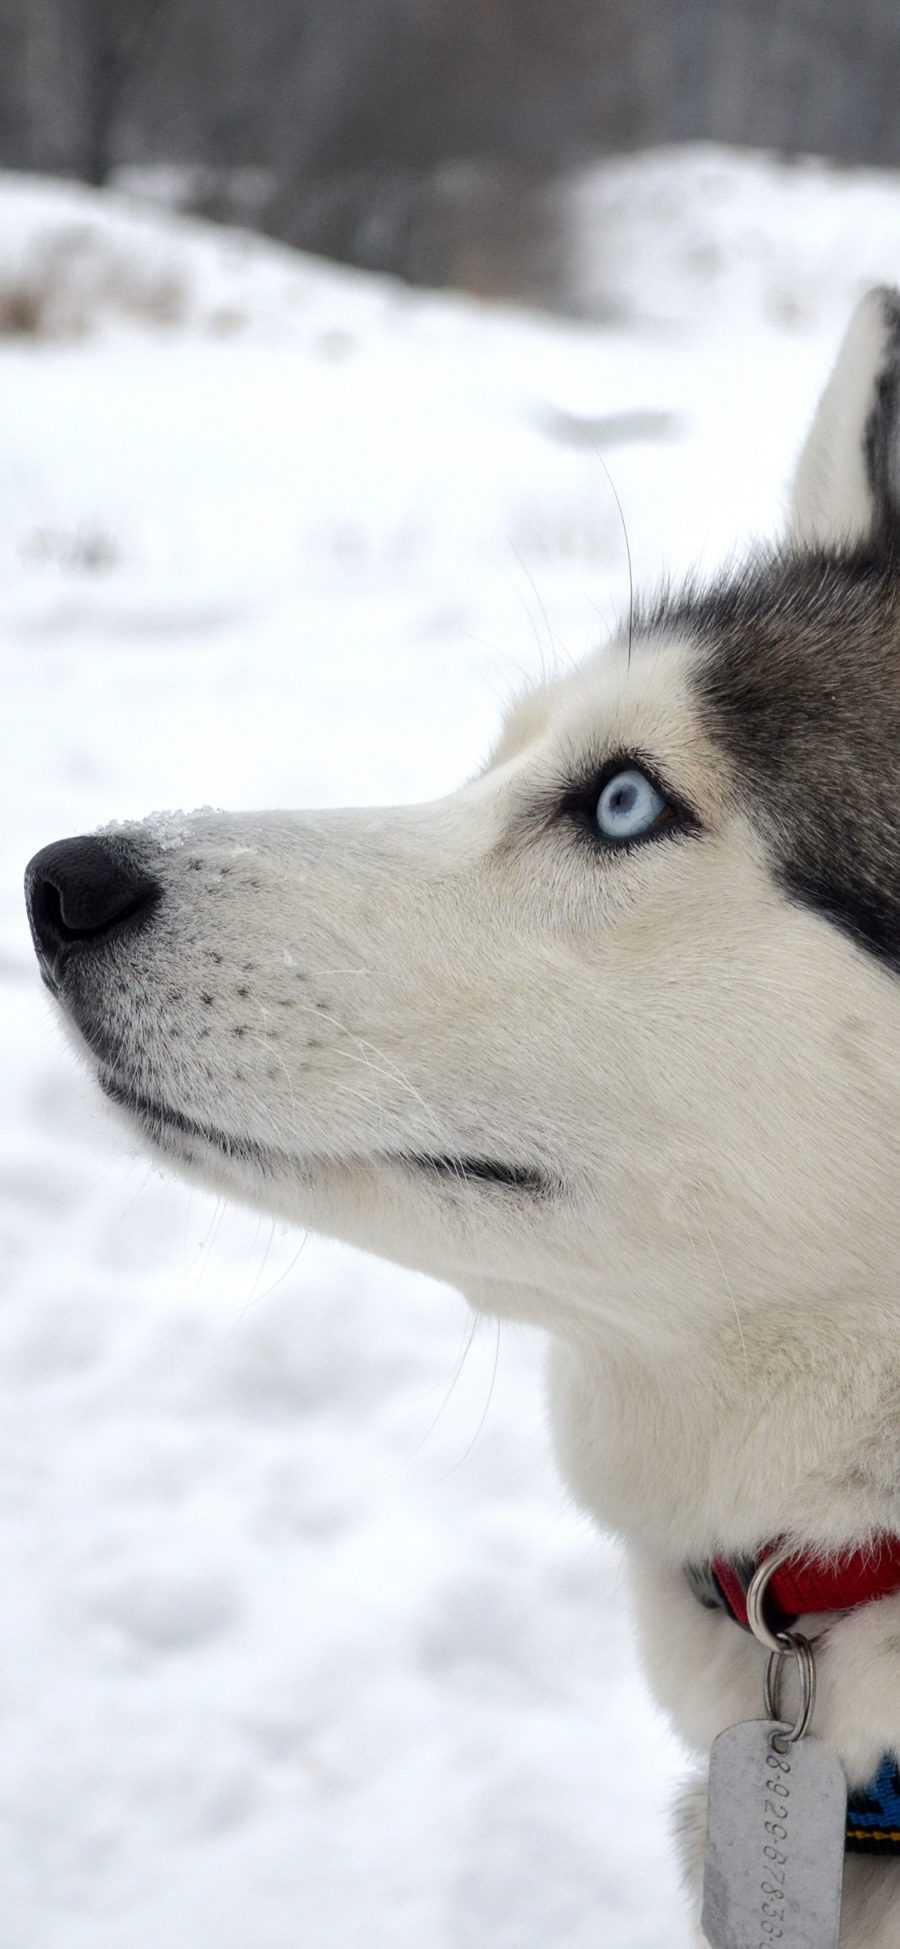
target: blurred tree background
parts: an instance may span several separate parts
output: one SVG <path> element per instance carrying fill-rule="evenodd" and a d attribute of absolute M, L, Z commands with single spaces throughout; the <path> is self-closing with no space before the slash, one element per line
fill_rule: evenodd
<path fill-rule="evenodd" d="M 453 283 L 498 294 L 552 286 L 557 229 L 553 194 L 561 179 L 593 158 L 647 145 L 707 138 L 794 153 L 817 152 L 844 162 L 900 163 L 900 6 L 893 0 L 710 0 L 442 0 L 70 0 L 0 0 L 0 165 L 140 188 L 210 215 L 246 222 L 304 247 L 431 284 Z"/>

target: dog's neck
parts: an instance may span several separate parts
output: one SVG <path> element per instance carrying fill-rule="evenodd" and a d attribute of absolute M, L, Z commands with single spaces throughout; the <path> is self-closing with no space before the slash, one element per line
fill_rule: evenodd
<path fill-rule="evenodd" d="M 885 1345 L 900 1348 L 900 1306 L 893 1333 L 885 1333 L 884 1299 L 878 1297 L 879 1343 L 864 1331 L 866 1306 L 847 1302 L 840 1318 L 782 1306 L 763 1319 L 698 1323 L 693 1343 L 684 1349 L 644 1347 L 627 1333 L 585 1331 L 552 1345 L 551 1407 L 559 1461 L 574 1493 L 599 1523 L 669 1562 L 751 1551 L 766 1539 L 787 1534 L 822 1548 L 841 1548 L 874 1532 L 900 1527 L 900 1462 L 896 1437 L 900 1419 L 900 1354 L 885 1358 Z"/>

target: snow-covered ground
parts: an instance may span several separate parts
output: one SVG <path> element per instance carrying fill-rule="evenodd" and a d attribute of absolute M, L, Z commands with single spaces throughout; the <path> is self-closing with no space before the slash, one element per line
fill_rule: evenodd
<path fill-rule="evenodd" d="M 31 328 L 0 339 L 0 637 L 4 669 L 0 907 L 0 1566 L 0 1946 L 8 1949 L 547 1949 L 680 1949 L 679 1905 L 664 1808 L 680 1760 L 637 1677 L 616 1552 L 569 1508 L 547 1447 L 537 1338 L 470 1322 L 455 1293 L 357 1254 L 223 1208 L 129 1155 L 64 1043 L 33 968 L 19 893 L 25 859 L 49 839 L 165 806 L 393 802 L 444 792 L 476 766 L 516 685 L 600 641 L 627 598 L 626 552 L 608 467 L 626 514 L 636 581 L 721 556 L 777 518 L 784 478 L 845 311 L 865 282 L 900 275 L 900 183 L 808 173 L 798 218 L 796 171 L 704 153 L 616 165 L 577 220 L 608 249 L 615 326 L 581 327 L 420 294 L 76 189 L 6 178 L 0 185 L 0 319 Z M 666 178 L 665 223 L 650 221 Z"/>

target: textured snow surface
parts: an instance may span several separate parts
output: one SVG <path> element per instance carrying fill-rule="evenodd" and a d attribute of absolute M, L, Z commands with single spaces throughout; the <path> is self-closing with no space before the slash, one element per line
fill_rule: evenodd
<path fill-rule="evenodd" d="M 0 890 L 0 1563 L 0 1944 L 3 1949 L 572 1949 L 681 1949 L 680 1908 L 664 1807 L 683 1764 L 638 1679 L 617 1552 L 571 1509 L 548 1452 L 538 1336 L 482 1322 L 474 1333 L 455 1293 L 352 1252 L 257 1220 L 160 1176 L 109 1121 L 39 986 L 23 920 L 20 869 L 40 844 L 160 806 L 397 802 L 447 791 L 479 763 L 515 686 L 601 641 L 629 590 L 622 530 L 604 461 L 624 505 L 637 581 L 722 556 L 777 520 L 784 480 L 845 311 L 863 283 L 900 274 L 900 190 L 887 178 L 853 179 L 855 251 L 835 256 L 849 179 L 701 152 L 670 175 L 663 251 L 634 219 L 664 165 L 654 156 L 605 179 L 604 236 L 627 287 L 613 327 L 567 325 L 408 291 L 69 187 L 7 179 L 0 186 L 0 294 L 27 286 L 39 330 L 0 339 L 0 622 L 4 804 Z M 791 289 L 798 179 L 804 184 L 796 304 L 769 299 Z M 726 276 L 751 217 L 754 244 Z M 162 822 L 164 843 L 178 845 L 178 814 Z"/>

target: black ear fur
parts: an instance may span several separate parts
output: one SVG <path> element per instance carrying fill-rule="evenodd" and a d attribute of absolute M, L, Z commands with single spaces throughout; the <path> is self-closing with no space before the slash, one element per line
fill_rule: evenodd
<path fill-rule="evenodd" d="M 900 542 L 900 293 L 893 289 L 885 289 L 876 293 L 882 309 L 884 359 L 874 384 L 871 408 L 865 434 L 866 471 L 873 503 L 873 538 L 882 550 L 896 551 Z"/>

